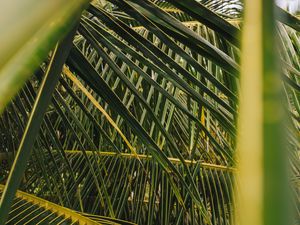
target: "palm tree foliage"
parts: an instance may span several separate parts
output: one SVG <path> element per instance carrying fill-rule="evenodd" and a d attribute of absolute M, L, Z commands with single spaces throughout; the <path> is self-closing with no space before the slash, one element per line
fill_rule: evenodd
<path fill-rule="evenodd" d="M 134 224 L 124 221 L 115 219 L 111 219 L 106 217 L 100 216 L 95 216 L 81 213 L 81 214 L 71 210 L 49 202 L 45 200 L 29 194 L 19 191 L 16 194 L 9 217 L 6 224 L 78 224 L 92 224 L 90 225 L 106 224 L 127 225 Z M 0 187 L 0 194 L 2 194 L 3 184 Z"/>
<path fill-rule="evenodd" d="M 235 170 L 236 125 L 238 108 L 240 56 L 240 29 L 242 22 L 238 17 L 243 5 L 237 1 L 202 1 L 202 5 L 195 1 L 129 0 L 123 1 L 111 0 L 107 1 L 93 1 L 82 15 L 70 52 L 61 73 L 32 151 L 20 188 L 25 191 L 79 212 L 122 219 L 139 224 L 234 224 L 232 214 L 235 205 L 233 191 Z M 295 205 L 298 218 L 300 214 L 299 179 L 300 175 L 299 158 L 299 67 L 300 38 L 299 33 L 299 21 L 295 16 L 280 17 L 277 29 L 281 61 L 283 66 L 282 81 L 287 102 L 286 109 L 290 115 L 289 140 L 290 165 L 292 169 L 291 180 L 294 185 Z M 2 172 L 1 178 L 4 183 L 17 150 L 49 61 L 45 60 L 5 109 L 0 119 Z M 283 11 L 278 9 L 281 14 L 288 15 Z"/>

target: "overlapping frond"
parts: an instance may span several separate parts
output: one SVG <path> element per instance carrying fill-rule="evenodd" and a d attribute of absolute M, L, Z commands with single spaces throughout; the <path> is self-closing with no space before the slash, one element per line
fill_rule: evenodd
<path fill-rule="evenodd" d="M 68 209 L 45 200 L 21 191 L 18 191 L 15 198 L 7 220 L 6 224 L 10 225 L 17 224 L 56 224 L 77 225 L 81 224 L 96 225 L 114 224 L 117 225 L 125 225 L 134 224 L 129 222 L 88 214 L 81 214 L 75 211 Z M 0 197 L 4 187 L 2 184 L 0 187 Z"/>

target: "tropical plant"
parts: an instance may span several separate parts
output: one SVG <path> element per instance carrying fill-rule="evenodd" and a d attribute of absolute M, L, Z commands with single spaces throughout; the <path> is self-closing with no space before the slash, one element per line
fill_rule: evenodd
<path fill-rule="evenodd" d="M 251 25 L 242 24 L 241 13 L 243 5 L 240 1 L 176 0 L 127 0 L 93 1 L 87 6 L 86 1 L 73 1 L 67 4 L 60 0 L 37 4 L 31 0 L 32 21 L 25 21 L 20 34 L 0 49 L 0 82 L 1 180 L 5 185 L 0 204 L 0 224 L 4 224 L 7 217 L 14 218 L 14 213 L 8 214 L 18 187 L 33 196 L 73 209 L 71 214 L 88 217 L 101 224 L 116 218 L 139 224 L 233 224 L 236 201 L 233 194 L 236 186 L 237 160 L 236 156 L 238 111 L 240 90 L 246 93 L 247 79 L 240 83 L 240 62 L 251 56 L 241 54 L 240 28 L 251 29 Z M 276 7 L 278 24 L 270 33 L 278 36 L 278 53 L 282 66 L 281 83 L 286 104 L 288 139 L 286 151 L 278 150 L 289 156 L 290 175 L 284 184 L 291 183 L 294 202 L 295 220 L 300 217 L 299 120 L 299 74 L 300 28 L 299 19 Z M 241 102 L 242 114 L 240 122 L 247 121 L 247 116 L 257 105 L 250 104 L 251 94 L 261 94 L 261 90 L 250 85 L 251 89 L 245 102 Z M 21 208 L 20 215 L 29 214 L 38 217 L 43 209 L 33 206 Z M 39 19 L 41 8 L 47 12 Z M 250 161 L 254 166 L 246 170 L 257 169 L 256 163 Z M 49 8 L 58 13 L 52 15 L 48 12 Z M 266 49 L 257 45 L 257 52 Z M 15 33 L 8 30 L 6 38 Z M 254 68 L 246 65 L 242 63 L 243 68 Z M 127 222 L 114 220 L 115 224 Z M 18 206 L 14 203 L 11 212 Z"/>

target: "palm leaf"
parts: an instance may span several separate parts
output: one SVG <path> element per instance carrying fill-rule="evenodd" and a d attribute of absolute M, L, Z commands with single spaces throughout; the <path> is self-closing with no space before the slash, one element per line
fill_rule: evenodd
<path fill-rule="evenodd" d="M 117 225 L 126 224 L 134 224 L 128 222 L 94 215 L 86 214 L 80 214 L 76 212 L 71 210 L 52 203 L 43 199 L 37 197 L 21 191 L 17 191 L 15 199 L 6 224 L 16 224 L 20 223 L 25 224 L 49 224 L 53 223 L 74 224 L 89 224 L 93 225 L 108 224 L 113 224 Z M 1 195 L 4 188 L 2 184 L 0 188 Z"/>

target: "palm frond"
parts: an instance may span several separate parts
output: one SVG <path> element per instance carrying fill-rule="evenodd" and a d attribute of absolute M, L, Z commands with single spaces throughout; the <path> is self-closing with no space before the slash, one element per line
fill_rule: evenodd
<path fill-rule="evenodd" d="M 52 203 L 43 199 L 37 197 L 21 191 L 17 191 L 15 199 L 10 212 L 9 217 L 6 224 L 52 224 L 57 223 L 66 224 L 78 224 L 103 225 L 108 224 L 125 225 L 134 224 L 129 222 L 88 214 L 81 214 L 74 211 Z M 4 186 L 0 184 L 0 194 L 1 196 Z"/>

